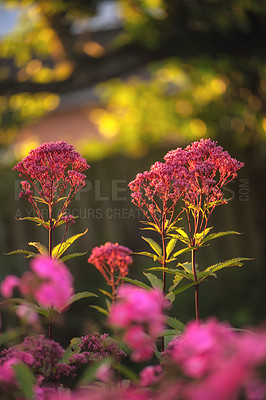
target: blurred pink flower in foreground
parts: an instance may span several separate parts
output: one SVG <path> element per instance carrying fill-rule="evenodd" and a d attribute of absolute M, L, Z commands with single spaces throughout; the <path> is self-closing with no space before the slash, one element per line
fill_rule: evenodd
<path fill-rule="evenodd" d="M 242 390 L 248 387 L 251 394 L 251 384 L 257 376 L 255 372 L 256 368 L 266 363 L 266 337 L 265 333 L 243 332 L 234 331 L 228 324 L 217 322 L 214 318 L 205 323 L 199 324 L 195 322 L 189 323 L 184 333 L 169 343 L 168 347 L 164 353 L 164 359 L 166 367 L 172 369 L 176 367 L 181 370 L 183 376 L 194 380 L 184 381 L 182 387 L 182 398 L 190 400 L 234 400 L 236 395 Z M 258 382 L 256 388 L 260 387 Z M 255 390 L 253 386 L 253 394 Z"/>
<path fill-rule="evenodd" d="M 121 329 L 124 331 L 123 339 L 128 346 L 133 350 L 132 357 L 133 360 L 138 362 L 150 359 L 154 352 L 156 338 L 163 332 L 165 325 L 164 326 L 165 317 L 163 313 L 168 304 L 161 291 L 157 289 L 147 290 L 131 285 L 125 285 L 119 288 L 118 293 L 118 300 L 113 306 L 110 314 L 109 321 L 112 325 Z"/>
<path fill-rule="evenodd" d="M 30 295 L 42 306 L 57 309 L 55 310 L 62 311 L 67 306 L 70 299 L 74 292 L 73 289 L 73 278 L 66 266 L 62 263 L 60 263 L 47 256 L 38 256 L 32 260 L 30 266 L 32 271 L 26 271 L 20 279 L 14 276 L 10 275 L 5 278 L 1 285 L 1 292 L 3 296 L 7 298 L 11 297 L 14 287 L 18 287 L 20 291 L 23 295 Z"/>

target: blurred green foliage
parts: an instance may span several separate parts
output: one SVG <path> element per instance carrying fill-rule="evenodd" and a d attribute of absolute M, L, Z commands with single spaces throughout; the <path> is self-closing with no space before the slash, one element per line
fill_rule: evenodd
<path fill-rule="evenodd" d="M 96 58 L 100 60 L 98 65 L 112 65 L 112 57 L 130 47 L 136 56 L 145 53 L 145 61 L 140 69 L 134 68 L 127 79 L 117 77 L 98 86 L 99 106 L 90 112 L 89 117 L 98 126 L 101 138 L 93 141 L 89 138 L 83 142 L 82 150 L 91 158 L 100 158 L 117 151 L 134 156 L 142 156 L 150 147 L 162 144 L 170 146 L 207 136 L 242 147 L 256 146 L 265 140 L 266 128 L 265 99 L 266 95 L 266 55 L 264 46 L 266 9 L 266 0 L 203 0 L 199 2 L 191 0 L 116 0 L 122 27 L 110 44 L 103 48 L 100 44 L 73 33 L 73 26 L 95 14 L 104 1 L 36 0 L 1 0 L 0 4 L 19 10 L 19 16 L 15 27 L 0 40 L 0 79 L 2 83 L 0 94 L 1 144 L 6 145 L 13 141 L 16 133 L 22 125 L 31 122 L 57 107 L 60 102 L 60 95 L 74 88 L 80 73 Z M 87 76 L 83 72 L 79 85 L 85 88 Z"/>
<path fill-rule="evenodd" d="M 162 143 L 170 148 L 180 142 L 197 140 L 203 137 L 210 137 L 218 139 L 222 136 L 225 141 L 227 136 L 229 141 L 233 140 L 238 146 L 244 147 L 266 139 L 266 122 L 265 113 L 262 106 L 266 99 L 266 90 L 265 67 L 261 65 L 261 69 L 257 71 L 258 84 L 257 88 L 252 88 L 252 76 L 245 73 L 245 67 L 259 65 L 258 59 L 249 60 L 248 64 L 241 60 L 232 60 L 225 56 L 215 60 L 207 56 L 203 56 L 180 61 L 176 58 L 167 59 L 162 62 L 156 62 L 149 65 L 149 78 L 131 77 L 127 82 L 118 79 L 114 79 L 98 86 L 98 92 L 104 103 L 103 107 L 92 110 L 90 114 L 92 121 L 98 124 L 100 133 L 107 139 L 101 146 L 102 151 L 123 150 L 131 156 L 140 155 L 147 151 L 150 146 Z"/>

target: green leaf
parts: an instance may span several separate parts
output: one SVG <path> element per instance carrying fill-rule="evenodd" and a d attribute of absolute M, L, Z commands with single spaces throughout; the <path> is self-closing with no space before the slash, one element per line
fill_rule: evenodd
<path fill-rule="evenodd" d="M 179 263 L 178 266 L 181 266 L 186 272 L 190 274 L 191 273 L 193 273 L 192 268 L 192 263 L 190 262 L 186 262 L 184 263 Z"/>
<path fill-rule="evenodd" d="M 143 255 L 147 256 L 153 259 L 155 258 L 153 257 L 157 257 L 153 254 L 148 252 L 143 251 L 145 252 L 134 252 L 134 254 Z"/>
<path fill-rule="evenodd" d="M 1 346 L 6 343 L 8 343 L 11 341 L 16 341 L 21 334 L 23 334 L 23 330 L 20 328 L 13 328 L 15 329 L 10 329 L 0 335 L 0 344 Z"/>
<path fill-rule="evenodd" d="M 49 310 L 46 308 L 38 307 L 37 309 L 36 307 L 36 312 L 41 315 L 48 319 L 49 321 L 50 315 Z M 54 311 L 55 313 L 55 310 Z"/>
<path fill-rule="evenodd" d="M 175 336 L 177 335 L 177 331 L 174 329 L 168 329 L 164 330 L 162 334 L 159 336 Z"/>
<path fill-rule="evenodd" d="M 177 239 L 178 240 L 188 245 L 190 244 L 190 240 L 186 232 L 181 228 L 176 228 L 175 231 L 176 232 L 170 235 L 170 236 Z"/>
<path fill-rule="evenodd" d="M 35 383 L 35 379 L 33 374 L 30 369 L 27 365 L 22 363 L 18 363 L 18 364 L 11 365 L 15 372 L 16 378 L 19 384 L 21 390 L 23 394 L 27 400 L 32 400 L 34 395 L 33 388 Z"/>
<path fill-rule="evenodd" d="M 195 282 L 192 282 L 192 283 L 185 285 L 184 285 L 173 291 L 173 294 L 176 295 L 183 292 L 184 291 L 188 289 L 193 286 L 195 286 Z"/>
<path fill-rule="evenodd" d="M 173 257 L 174 258 L 178 256 L 187 252 L 191 251 L 193 248 L 189 247 L 186 247 L 182 249 L 173 254 L 172 258 Z"/>
<path fill-rule="evenodd" d="M 177 275 L 181 276 L 190 280 L 192 280 L 194 279 L 193 274 L 185 272 L 182 271 L 176 268 L 174 269 L 159 267 L 154 267 L 146 269 L 149 271 L 164 271 L 171 274 L 176 275 Z"/>
<path fill-rule="evenodd" d="M 236 231 L 227 231 L 223 232 L 213 233 L 204 238 L 201 242 L 201 244 L 205 243 L 211 240 L 221 237 L 229 235 L 233 235 L 233 234 L 237 235 L 241 235 L 241 233 Z"/>
<path fill-rule="evenodd" d="M 137 374 L 132 370 L 125 366 L 125 365 L 118 363 L 114 362 L 116 363 L 113 363 L 113 367 L 117 370 L 121 372 L 123 376 L 129 380 L 129 381 L 134 382 L 136 383 L 139 380 Z"/>
<path fill-rule="evenodd" d="M 71 297 L 69 301 L 67 303 L 67 307 L 75 302 L 85 298 L 94 297 L 99 297 L 95 293 L 86 291 L 82 292 L 77 293 Z"/>
<path fill-rule="evenodd" d="M 49 222 L 47 222 L 42 219 L 35 217 L 25 217 L 21 218 L 17 218 L 17 220 L 28 220 L 36 223 L 38 227 L 39 225 L 43 226 L 47 228 L 49 228 Z"/>
<path fill-rule="evenodd" d="M 162 250 L 158 243 L 152 239 L 151 238 L 147 238 L 143 237 L 141 238 L 144 239 L 150 246 L 155 252 L 159 257 L 162 256 Z"/>
<path fill-rule="evenodd" d="M 106 316 L 109 316 L 109 314 L 107 310 L 103 308 L 96 305 L 90 305 L 90 307 L 95 309 Z"/>
<path fill-rule="evenodd" d="M 166 247 L 166 258 L 168 259 L 174 248 L 176 244 L 177 240 L 176 238 L 172 238 L 168 243 Z"/>
<path fill-rule="evenodd" d="M 87 250 L 86 252 L 80 253 L 72 253 L 65 256 L 60 259 L 63 262 L 67 261 L 67 260 L 77 257 L 83 256 L 87 254 Z"/>
<path fill-rule="evenodd" d="M 148 290 L 150 290 L 150 287 L 144 283 L 138 280 L 129 278 L 127 277 L 123 277 L 119 278 L 127 282 L 140 287 L 144 288 Z"/>
<path fill-rule="evenodd" d="M 30 251 L 19 249 L 12 251 L 8 253 L 5 253 L 5 255 L 21 254 L 25 254 L 25 258 L 28 258 L 35 257 L 39 254 Z"/>
<path fill-rule="evenodd" d="M 218 263 L 206 268 L 203 272 L 215 272 L 224 268 L 235 266 L 239 266 L 240 268 L 243 264 L 243 261 L 253 260 L 250 258 L 245 258 L 239 257 L 237 258 L 232 259 L 219 263 Z"/>
<path fill-rule="evenodd" d="M 30 242 L 28 243 L 31 247 L 32 246 L 36 247 L 41 255 L 48 255 L 48 250 L 45 246 L 38 242 Z"/>
<path fill-rule="evenodd" d="M 99 291 L 111 299 L 112 299 L 112 295 L 108 292 L 102 289 L 99 289 Z"/>
<path fill-rule="evenodd" d="M 184 331 L 185 327 L 185 326 L 182 322 L 177 319 L 173 317 L 168 317 L 166 321 L 166 324 L 177 331 L 181 333 Z"/>
<path fill-rule="evenodd" d="M 86 229 L 83 233 L 77 234 L 72 236 L 66 240 L 66 241 L 55 246 L 52 251 L 52 257 L 58 259 L 76 240 L 87 233 L 88 229 Z"/>
<path fill-rule="evenodd" d="M 169 288 L 169 292 L 173 291 L 178 284 L 182 281 L 183 277 L 184 276 L 176 275 L 173 280 L 173 285 Z"/>
<path fill-rule="evenodd" d="M 41 197 L 33 196 L 34 199 L 38 202 L 40 202 L 44 204 L 49 205 L 49 203 L 42 198 Z"/>
<path fill-rule="evenodd" d="M 194 238 L 196 239 L 196 243 L 200 243 L 202 239 L 206 237 L 210 231 L 211 229 L 212 231 L 213 227 L 210 227 L 205 229 L 201 232 L 197 233 L 194 234 Z"/>
<path fill-rule="evenodd" d="M 172 304 L 175 300 L 175 296 L 173 292 L 169 291 L 166 296 L 166 297 Z"/>
<path fill-rule="evenodd" d="M 159 228 L 156 224 L 149 221 L 141 221 L 141 223 L 145 225 L 149 225 L 149 227 L 141 228 L 139 229 L 144 230 L 152 230 L 160 233 L 160 229 Z"/>
<path fill-rule="evenodd" d="M 158 288 L 162 290 L 163 290 L 163 284 L 162 280 L 155 275 L 150 273 L 145 273 L 144 271 L 144 274 L 150 282 L 153 288 Z"/>

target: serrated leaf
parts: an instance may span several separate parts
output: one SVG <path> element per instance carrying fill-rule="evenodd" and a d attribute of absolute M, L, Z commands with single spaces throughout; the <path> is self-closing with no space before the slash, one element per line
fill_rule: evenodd
<path fill-rule="evenodd" d="M 166 255 L 167 259 L 168 259 L 174 248 L 176 244 L 177 240 L 176 238 L 171 238 L 166 247 Z"/>
<path fill-rule="evenodd" d="M 223 231 L 225 232 L 221 232 L 213 233 L 204 238 L 201 242 L 203 244 L 211 240 L 221 237 L 229 235 L 233 235 L 233 234 L 237 235 L 241 235 L 241 233 L 236 231 Z"/>
<path fill-rule="evenodd" d="M 243 264 L 242 260 L 243 261 L 252 260 L 251 258 L 245 258 L 239 257 L 237 258 L 232 259 L 219 263 L 218 263 L 206 268 L 203 272 L 215 272 L 221 269 L 234 266 L 239 266 L 240 268 Z"/>
<path fill-rule="evenodd" d="M 21 221 L 24 220 L 28 220 L 36 223 L 38 227 L 39 226 L 41 225 L 47 227 L 48 229 L 49 225 L 49 222 L 47 222 L 42 219 L 35 217 L 21 217 L 23 218 L 18 218 L 16 219 Z"/>
<path fill-rule="evenodd" d="M 82 256 L 87 254 L 87 250 L 86 252 L 80 253 L 72 253 L 65 256 L 59 259 L 63 262 L 64 262 L 73 258 Z"/>
<path fill-rule="evenodd" d="M 150 290 L 150 287 L 144 283 L 138 280 L 129 278 L 127 277 L 120 277 L 120 279 L 124 280 L 124 281 L 132 284 L 136 286 L 138 286 L 144 288 L 148 290 Z"/>
<path fill-rule="evenodd" d="M 169 288 L 169 292 L 172 292 L 178 284 L 182 281 L 184 277 L 179 275 L 175 275 L 175 277 L 174 277 L 172 286 Z"/>
<path fill-rule="evenodd" d="M 148 252 L 142 251 L 144 252 L 134 252 L 134 254 L 140 255 L 144 255 L 149 257 L 153 259 L 154 259 L 154 254 Z"/>
<path fill-rule="evenodd" d="M 168 317 L 166 321 L 166 324 L 172 328 L 173 328 L 177 331 L 181 333 L 184 331 L 185 327 L 185 325 L 180 321 L 173 317 Z"/>
<path fill-rule="evenodd" d="M 172 257 L 174 258 L 178 256 L 187 252 L 191 251 L 193 249 L 190 247 L 186 247 L 182 249 L 181 249 L 178 251 L 174 253 Z"/>
<path fill-rule="evenodd" d="M 34 392 L 33 387 L 34 389 L 35 380 L 34 376 L 27 364 L 19 363 L 17 364 L 13 364 L 12 367 L 15 371 L 16 379 L 23 394 L 27 400 L 32 400 L 33 398 Z"/>
<path fill-rule="evenodd" d="M 85 298 L 94 297 L 99 297 L 95 293 L 86 291 L 82 292 L 77 293 L 71 297 L 69 301 L 67 303 L 67 307 L 75 302 Z"/>
<path fill-rule="evenodd" d="M 181 266 L 186 272 L 190 274 L 190 273 L 194 272 L 192 270 L 192 263 L 190 262 L 186 262 L 184 263 L 179 263 L 178 266 Z"/>
<path fill-rule="evenodd" d="M 162 280 L 155 275 L 150 273 L 145 273 L 144 271 L 144 274 L 150 282 L 153 288 L 158 288 L 162 290 L 163 290 L 163 284 Z"/>
<path fill-rule="evenodd" d="M 159 228 L 156 224 L 149 221 L 141 221 L 141 223 L 145 225 L 149 225 L 151 227 L 141 228 L 139 229 L 143 230 L 152 230 L 160 233 L 160 229 Z"/>
<path fill-rule="evenodd" d="M 198 241 L 202 241 L 200 240 L 204 238 L 207 236 L 211 229 L 212 231 L 213 227 L 209 227 L 205 229 L 201 232 L 197 233 L 194 234 L 194 238 Z"/>
<path fill-rule="evenodd" d="M 142 239 L 144 239 L 150 246 L 155 252 L 159 257 L 162 256 L 162 250 L 158 243 L 152 239 L 150 238 L 142 237 Z"/>
<path fill-rule="evenodd" d="M 45 246 L 38 242 L 29 242 L 28 245 L 33 246 L 38 249 L 38 250 L 41 255 L 46 255 L 48 254 L 48 250 Z"/>
<path fill-rule="evenodd" d="M 25 258 L 29 258 L 37 256 L 39 254 L 30 251 L 19 249 L 12 251 L 8 253 L 5 253 L 5 255 L 21 254 L 25 254 Z"/>
<path fill-rule="evenodd" d="M 189 245 L 190 244 L 190 240 L 186 232 L 181 228 L 176 228 L 175 233 L 171 234 L 170 236 L 177 239 L 178 240 L 184 243 Z"/>
<path fill-rule="evenodd" d="M 179 294 L 193 286 L 195 286 L 195 282 L 192 282 L 192 283 L 185 285 L 184 285 L 173 291 L 174 296 L 175 295 Z"/>
<path fill-rule="evenodd" d="M 187 273 L 175 268 L 175 269 L 166 268 L 160 267 L 152 267 L 147 269 L 149 271 L 164 271 L 171 274 L 176 275 L 177 275 L 181 276 L 190 280 L 193 280 L 193 274 Z"/>
<path fill-rule="evenodd" d="M 77 234 L 72 236 L 66 240 L 66 241 L 55 246 L 52 251 L 52 257 L 57 259 L 73 244 L 77 239 L 81 237 L 87 233 L 88 229 L 86 229 L 83 233 Z"/>
<path fill-rule="evenodd" d="M 110 316 L 109 315 L 108 311 L 103 308 L 96 305 L 90 305 L 90 309 L 91 308 L 95 309 L 106 316 Z"/>

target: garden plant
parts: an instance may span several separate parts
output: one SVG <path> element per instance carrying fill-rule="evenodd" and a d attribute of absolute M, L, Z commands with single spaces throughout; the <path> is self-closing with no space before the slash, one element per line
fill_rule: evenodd
<path fill-rule="evenodd" d="M 0 399 L 6 400 L 266 400 L 266 332 L 255 328 L 238 330 L 213 316 L 204 321 L 200 315 L 200 288 L 203 283 L 208 282 L 222 269 L 241 265 L 250 258 L 238 257 L 208 266 L 199 266 L 197 255 L 201 248 L 210 245 L 211 241 L 227 235 L 237 235 L 235 231 L 218 232 L 210 224 L 210 217 L 217 207 L 228 203 L 222 188 L 236 178 L 238 170 L 245 165 L 231 157 L 229 153 L 209 139 L 202 139 L 184 148 L 178 148 L 167 153 L 162 162 L 157 162 L 129 183 L 133 202 L 143 213 L 142 229 L 151 233 L 142 237 L 148 250 L 137 253 L 120 244 L 108 242 L 92 249 L 88 261 L 102 274 L 107 286 L 99 289 L 99 293 L 74 291 L 74 279 L 65 262 L 74 257 L 84 257 L 86 253 L 66 253 L 70 246 L 87 231 L 68 237 L 68 227 L 76 221 L 68 211 L 72 198 L 85 184 L 85 172 L 90 166 L 72 146 L 64 142 L 46 143 L 33 150 L 14 167 L 22 179 L 20 196 L 30 203 L 34 210 L 34 217 L 19 218 L 31 221 L 47 231 L 47 243 L 32 242 L 28 243 L 35 251 L 24 249 L 13 250 L 9 255 L 21 253 L 29 260 L 29 269 L 20 276 L 7 275 L 1 283 L 2 309 L 6 307 L 17 315 L 18 327 L 6 330 L 3 325 L 0 335 Z M 101 313 L 107 333 L 91 331 L 80 337 L 71 339 L 68 347 L 64 348 L 55 341 L 53 328 L 63 313 L 67 313 L 73 303 L 85 298 L 97 297 L 104 294 L 106 307 L 91 305 Z M 195 319 L 184 325 L 171 311 L 171 304 L 178 300 L 178 294 L 186 290 L 194 290 L 195 302 Z M 143 269 L 144 280 L 129 278 L 129 268 L 136 253 L 153 259 L 154 266 Z M 54 243 L 54 230 L 63 225 L 64 230 L 60 243 Z M 180 255 L 187 257 L 187 262 L 180 262 Z M 14 293 L 20 297 L 12 297 Z"/>

